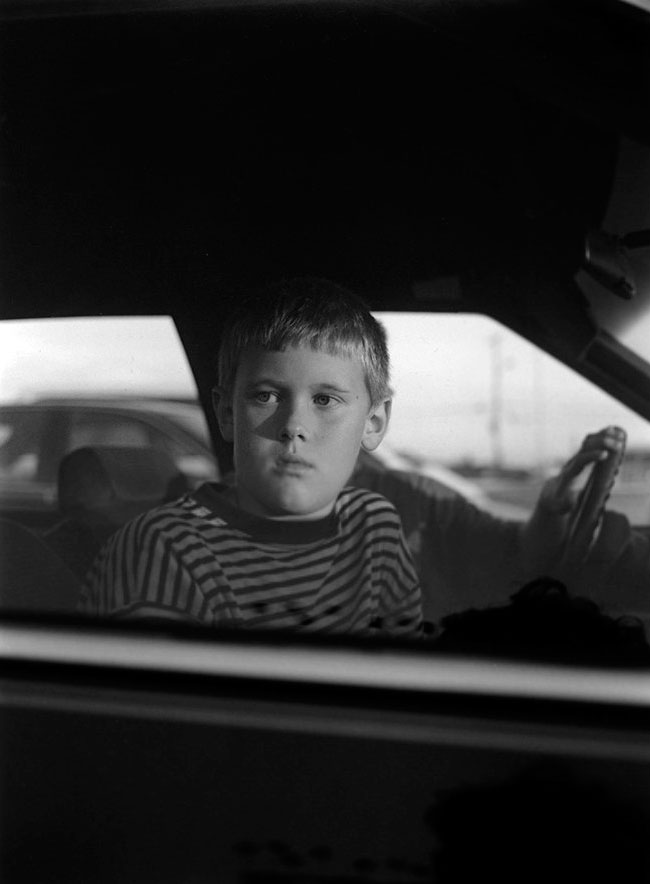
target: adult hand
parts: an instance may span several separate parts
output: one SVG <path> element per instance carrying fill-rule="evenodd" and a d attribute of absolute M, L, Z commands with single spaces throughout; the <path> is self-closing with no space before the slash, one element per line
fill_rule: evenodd
<path fill-rule="evenodd" d="M 609 453 L 623 450 L 625 443 L 625 434 L 617 427 L 611 426 L 586 436 L 578 452 L 566 462 L 559 472 L 544 483 L 534 512 L 524 527 L 522 538 L 522 555 L 524 564 L 533 571 L 549 566 L 563 553 L 569 532 L 578 497 L 577 487 L 579 478 L 588 467 L 606 459 Z"/>
<path fill-rule="evenodd" d="M 541 491 L 537 506 L 547 513 L 558 515 L 568 515 L 573 509 L 577 499 L 576 487 L 578 478 L 589 465 L 605 460 L 610 452 L 622 452 L 625 446 L 625 435 L 619 427 L 611 426 L 586 436 L 578 452 L 565 463 L 558 474 L 546 481 Z"/>

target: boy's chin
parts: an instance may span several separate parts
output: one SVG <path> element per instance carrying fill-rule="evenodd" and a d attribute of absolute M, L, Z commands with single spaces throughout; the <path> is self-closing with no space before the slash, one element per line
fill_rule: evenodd
<path fill-rule="evenodd" d="M 259 502 L 259 513 L 269 518 L 287 520 L 314 520 L 325 517 L 330 514 L 336 499 L 321 500 L 305 495 L 293 494 L 279 497 L 273 496 Z"/>
<path fill-rule="evenodd" d="M 297 504 L 274 508 L 268 512 L 268 517 L 276 519 L 302 521 L 315 520 L 327 517 L 331 512 L 335 503 L 332 501 L 321 507 L 307 504 L 301 505 Z"/>

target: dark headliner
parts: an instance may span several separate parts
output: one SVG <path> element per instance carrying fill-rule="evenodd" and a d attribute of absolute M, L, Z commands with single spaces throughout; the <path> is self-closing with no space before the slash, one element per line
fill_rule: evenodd
<path fill-rule="evenodd" d="M 629 5 L 592 3 L 277 4 L 231 9 L 218 4 L 181 4 L 185 12 L 134 14 L 143 4 L 117 3 L 129 15 L 70 15 L 83 9 L 107 9 L 107 4 L 7 3 L 2 31 L 4 308 L 10 313 L 77 312 L 81 303 L 95 312 L 160 311 L 161 302 L 219 292 L 287 273 L 330 275 L 371 295 L 377 306 L 393 306 L 409 297 L 415 281 L 460 274 L 469 296 L 509 297 L 531 278 L 543 285 L 569 279 L 581 260 L 585 230 L 600 223 L 609 193 L 620 132 L 650 141 L 648 64 L 641 49 L 649 47 L 647 17 Z"/>

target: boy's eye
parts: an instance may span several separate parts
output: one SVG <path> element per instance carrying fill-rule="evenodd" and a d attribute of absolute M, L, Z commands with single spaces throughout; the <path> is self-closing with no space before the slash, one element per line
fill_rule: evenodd
<path fill-rule="evenodd" d="M 316 405 L 322 406 L 326 406 L 330 405 L 333 401 L 333 397 L 327 394 L 319 394 L 314 397 L 314 401 Z"/>
<path fill-rule="evenodd" d="M 261 390 L 254 393 L 253 396 L 254 401 L 263 404 L 268 403 L 274 400 L 277 395 L 273 391 L 265 390 Z"/>

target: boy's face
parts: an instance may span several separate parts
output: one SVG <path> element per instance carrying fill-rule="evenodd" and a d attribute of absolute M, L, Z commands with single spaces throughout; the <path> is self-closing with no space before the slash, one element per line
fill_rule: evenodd
<path fill-rule="evenodd" d="M 361 445 L 367 450 L 375 450 L 387 429 L 390 401 L 372 408 L 360 362 L 343 355 L 334 355 L 299 345 L 280 352 L 249 348 L 243 352 L 237 371 L 231 398 L 222 393 L 216 410 L 224 438 L 234 442 L 236 484 L 240 506 L 252 514 L 275 518 L 314 519 L 329 514 L 336 498 L 352 473 Z"/>

